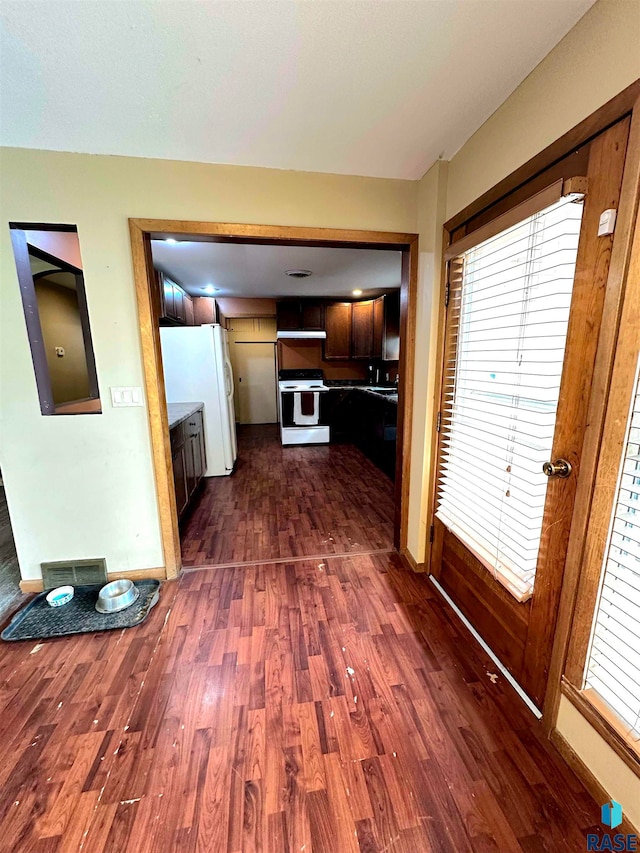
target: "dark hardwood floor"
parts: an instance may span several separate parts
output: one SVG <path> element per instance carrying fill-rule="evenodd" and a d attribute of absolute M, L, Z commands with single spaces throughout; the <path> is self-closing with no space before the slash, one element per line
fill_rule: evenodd
<path fill-rule="evenodd" d="M 307 556 L 359 553 L 393 548 L 394 487 L 392 481 L 357 448 L 349 444 L 335 444 L 323 446 L 281 447 L 277 425 L 238 427 L 238 464 L 234 475 L 206 479 L 198 502 L 182 529 L 182 559 L 185 567 L 268 561 Z"/>
<path fill-rule="evenodd" d="M 7 504 L 4 486 L 0 484 L 0 616 L 11 610 L 19 603 L 23 596 L 19 587 L 20 573 Z"/>
<path fill-rule="evenodd" d="M 392 553 L 189 572 L 162 587 L 161 601 L 145 624 L 134 629 L 35 643 L 0 644 L 1 761 L 0 848 L 5 851 L 170 853 L 174 851 L 293 853 L 465 853 L 554 853 L 586 850 L 585 830 L 599 823 L 598 807 L 543 738 L 537 723 L 501 676 L 492 684 L 493 664 L 435 593 L 427 577 L 404 570 Z"/>

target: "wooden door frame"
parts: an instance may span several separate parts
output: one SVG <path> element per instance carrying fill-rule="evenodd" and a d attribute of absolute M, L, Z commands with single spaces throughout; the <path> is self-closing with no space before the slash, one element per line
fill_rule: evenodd
<path fill-rule="evenodd" d="M 283 244 L 303 246 L 382 249 L 402 251 L 402 261 L 398 420 L 397 431 L 394 545 L 402 555 L 407 551 L 410 472 L 417 296 L 418 235 L 410 233 L 213 222 L 130 218 L 129 224 L 148 413 L 165 574 L 168 579 L 177 577 L 182 567 L 180 541 L 172 467 L 169 427 L 160 344 L 160 305 L 153 269 L 150 240 L 157 236 L 179 238 L 188 235 L 201 240 L 237 243 Z"/>
<path fill-rule="evenodd" d="M 605 399 L 613 356 L 621 294 L 624 290 L 626 271 L 625 259 L 629 254 L 628 235 L 635 209 L 631 199 L 639 154 L 635 152 L 633 162 L 626 161 L 616 229 L 617 238 L 607 279 L 607 299 L 603 316 L 603 335 L 596 359 L 595 375 L 599 386 L 593 387 L 589 412 L 589 426 L 584 440 L 580 482 L 577 489 L 564 574 L 559 595 L 559 604 L 546 693 L 542 709 L 544 727 L 549 733 L 555 724 L 560 696 L 560 683 L 566 657 L 581 568 L 582 545 L 592 491 L 604 413 L 594 411 L 595 405 Z M 451 218 L 444 224 L 439 305 L 435 399 L 441 400 L 444 377 L 443 362 L 446 322 L 445 294 L 446 290 L 446 275 L 445 250 L 454 241 L 487 221 L 487 212 L 493 207 L 497 215 L 521 199 L 518 194 L 526 184 L 531 184 L 534 192 L 542 187 L 534 182 L 571 154 L 626 117 L 631 116 L 632 129 L 640 124 L 640 80 L 637 80 L 549 146 Z M 438 434 L 436 430 L 439 405 L 434 407 L 430 458 L 430 500 L 427 517 L 429 524 L 433 524 L 436 498 Z M 438 555 L 440 543 L 436 540 L 428 550 L 426 567 L 429 572 Z M 630 137 L 630 142 L 639 134 L 637 129 Z"/>

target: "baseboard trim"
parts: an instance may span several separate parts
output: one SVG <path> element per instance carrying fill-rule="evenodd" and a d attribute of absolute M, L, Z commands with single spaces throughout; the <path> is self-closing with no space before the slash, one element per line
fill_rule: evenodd
<path fill-rule="evenodd" d="M 123 579 L 130 579 L 135 582 L 137 580 L 151 579 L 166 580 L 166 572 L 165 568 L 154 568 L 152 569 L 136 570 L 117 572 L 108 572 L 107 576 L 109 581 Z M 31 580 L 21 580 L 19 584 L 21 590 L 23 594 L 32 594 L 42 592 L 44 588 L 42 579 L 33 579 Z"/>
<path fill-rule="evenodd" d="M 426 570 L 425 563 L 418 563 L 415 559 L 411 553 L 408 548 L 404 548 L 400 553 L 400 555 L 411 570 L 417 573 L 424 573 Z"/>
<path fill-rule="evenodd" d="M 564 761 L 576 775 L 592 798 L 600 805 L 610 801 L 611 796 L 593 774 L 588 767 L 565 738 L 556 728 L 550 732 L 549 740 Z M 620 827 L 615 830 L 626 834 L 638 834 L 638 831 L 627 818 L 623 816 L 623 821 Z"/>

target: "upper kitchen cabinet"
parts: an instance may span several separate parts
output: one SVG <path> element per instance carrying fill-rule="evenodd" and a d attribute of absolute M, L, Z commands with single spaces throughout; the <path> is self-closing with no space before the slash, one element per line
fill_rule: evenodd
<path fill-rule="evenodd" d="M 352 303 L 347 302 L 327 303 L 325 311 L 325 319 L 326 337 L 324 349 L 324 360 L 342 360 L 351 358 L 352 318 Z"/>
<path fill-rule="evenodd" d="M 276 309 L 278 331 L 312 331 L 325 330 L 324 305 L 321 300 L 281 300 L 277 302 Z"/>
<path fill-rule="evenodd" d="M 192 301 L 194 310 L 194 325 L 203 325 L 212 324 L 220 322 L 219 318 L 219 314 L 216 301 L 213 297 L 208 297 L 194 297 Z"/>
<path fill-rule="evenodd" d="M 194 311 L 191 297 L 181 287 L 160 271 L 156 271 L 160 301 L 160 325 L 194 325 Z"/>
<path fill-rule="evenodd" d="M 379 357 L 374 352 L 374 300 L 367 300 L 359 302 L 352 303 L 352 359 L 370 359 L 374 357 Z"/>
<path fill-rule="evenodd" d="M 316 300 L 301 300 L 301 316 L 302 330 L 310 331 L 325 330 L 325 307 L 323 302 Z"/>
<path fill-rule="evenodd" d="M 400 346 L 400 291 L 396 291 L 386 294 L 373 301 L 373 357 L 388 361 L 398 361 Z"/>
<path fill-rule="evenodd" d="M 300 300 L 282 300 L 277 302 L 276 307 L 277 331 L 297 331 L 301 329 L 302 319 L 301 305 Z"/>

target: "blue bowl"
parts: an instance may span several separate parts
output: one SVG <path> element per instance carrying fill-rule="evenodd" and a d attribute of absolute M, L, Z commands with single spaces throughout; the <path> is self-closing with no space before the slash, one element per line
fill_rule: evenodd
<path fill-rule="evenodd" d="M 60 607 L 70 602 L 74 595 L 74 587 L 69 585 L 70 586 L 64 586 L 51 590 L 46 597 L 47 603 L 52 607 Z"/>

